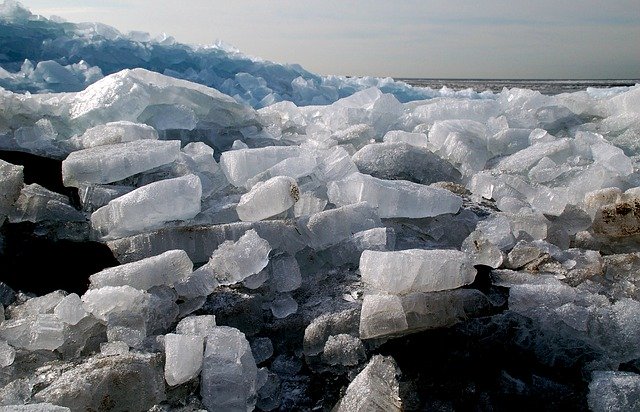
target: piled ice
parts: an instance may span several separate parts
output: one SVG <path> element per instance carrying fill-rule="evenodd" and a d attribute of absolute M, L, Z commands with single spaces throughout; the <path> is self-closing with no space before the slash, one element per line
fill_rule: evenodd
<path fill-rule="evenodd" d="M 640 354 L 640 256 L 640 176 L 637 172 L 640 86 L 547 96 L 523 89 L 504 89 L 501 93 L 416 89 L 392 81 L 315 76 L 297 66 L 283 66 L 250 58 L 223 46 L 195 48 L 137 33 L 125 35 L 101 24 L 65 24 L 37 17 L 10 1 L 0 5 L 1 83 L 0 146 L 3 152 L 21 152 L 25 167 L 0 160 L 0 265 L 12 262 L 15 238 L 58 240 L 56 232 L 107 244 L 121 264 L 88 273 L 87 292 L 55 291 L 39 296 L 14 291 L 0 282 L 0 403 L 81 409 L 171 410 L 329 409 L 351 379 L 336 410 L 468 409 L 469 403 L 451 398 L 436 369 L 412 372 L 421 361 L 449 346 L 455 378 L 486 409 L 547 394 L 572 393 L 580 406 L 596 409 L 635 408 L 636 376 Z M 496 379 L 483 380 L 467 370 L 478 365 L 472 356 L 495 356 L 494 341 L 509 337 L 498 352 L 525 365 L 514 370 L 499 358 L 480 361 Z M 28 161 L 34 155 L 58 160 L 65 189 L 36 173 Z M 399 383 L 394 362 L 375 354 L 391 354 L 407 373 Z M 425 343 L 417 355 L 405 350 L 414 342 Z M 67 93 L 18 94 L 25 91 L 71 91 Z"/>
<path fill-rule="evenodd" d="M 205 46 L 194 46 L 178 43 L 173 37 L 164 35 L 156 37 L 140 32 L 121 33 L 115 28 L 99 23 L 85 23 L 75 24 L 33 14 L 14 1 L 8 0 L 0 11 L 0 28 L 4 34 L 1 47 L 7 57 L 2 61 L 3 69 L 0 73 L 0 86 L 13 91 L 45 92 L 78 91 L 108 75 L 123 69 L 139 67 L 214 87 L 231 96 L 255 107 L 263 107 L 281 101 L 292 101 L 299 105 L 327 104 L 365 88 L 375 86 L 388 93 L 393 93 L 402 101 L 428 98 L 451 92 L 415 89 L 389 78 L 349 78 L 342 76 L 320 76 L 309 72 L 298 65 L 283 65 L 244 55 L 236 49 L 221 42 Z"/>

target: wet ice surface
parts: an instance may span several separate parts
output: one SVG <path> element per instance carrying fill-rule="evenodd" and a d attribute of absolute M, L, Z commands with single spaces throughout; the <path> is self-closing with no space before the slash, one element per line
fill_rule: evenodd
<path fill-rule="evenodd" d="M 70 192 L 39 185 L 31 168 L 0 161 L 0 254 L 6 254 L 5 230 L 11 229 L 53 242 L 94 240 L 108 246 L 121 265 L 88 273 L 77 294 L 59 290 L 38 297 L 0 283 L 0 405 L 27 410 L 277 410 L 314 409 L 361 410 L 441 410 L 534 408 L 572 410 L 637 409 L 640 366 L 640 196 L 638 175 L 640 87 L 595 88 L 552 96 L 513 87 L 494 93 L 410 88 L 390 80 L 319 77 L 301 69 L 252 59 L 222 46 L 198 49 L 134 32 L 126 36 L 104 25 L 65 25 L 33 16 L 11 1 L 1 5 L 0 31 L 15 34 L 55 27 L 73 34 L 52 45 L 51 61 L 3 63 L 0 79 L 0 148 L 59 160 L 61 180 Z M 94 63 L 64 61 L 54 55 L 64 47 Z M 156 67 L 154 62 L 170 53 L 185 65 Z M 100 59 L 109 49 L 122 58 L 121 67 Z M 63 274 L 11 273 L 31 280 Z M 28 59 L 28 52 L 12 43 L 9 49 Z M 68 265 L 94 256 L 68 256 Z M 23 90 L 71 93 L 19 94 Z"/>

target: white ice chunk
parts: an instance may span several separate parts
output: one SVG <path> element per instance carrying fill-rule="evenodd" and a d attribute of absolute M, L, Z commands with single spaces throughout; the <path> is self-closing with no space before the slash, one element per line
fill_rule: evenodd
<path fill-rule="evenodd" d="M 444 98 L 431 101 L 427 104 L 416 107 L 413 112 L 413 116 L 417 118 L 422 123 L 432 124 L 436 121 L 454 119 L 464 119 L 473 120 L 479 122 L 486 122 L 489 118 L 498 116 L 500 112 L 500 106 L 495 100 L 483 99 L 476 100 L 466 99 Z"/>
<path fill-rule="evenodd" d="M 343 179 L 352 174 L 358 172 L 358 170 L 351 158 L 351 156 L 344 148 L 336 146 L 319 154 L 318 165 L 318 177 L 322 180 L 326 182 Z"/>
<path fill-rule="evenodd" d="M 108 286 L 97 289 L 91 289 L 85 293 L 82 297 L 85 309 L 98 319 L 107 323 L 110 318 L 130 314 L 145 314 L 150 302 L 150 295 L 144 291 L 138 290 L 130 286 L 120 286 L 114 287 Z"/>
<path fill-rule="evenodd" d="M 306 192 L 301 194 L 298 200 L 294 205 L 294 216 L 299 217 L 309 215 L 323 211 L 327 204 L 328 203 L 326 199 L 322 199 L 316 196 L 310 192 Z"/>
<path fill-rule="evenodd" d="M 198 376 L 202 367 L 204 346 L 204 340 L 203 336 L 176 334 L 167 334 L 164 339 L 166 360 L 164 374 L 166 382 L 170 386 L 175 386 L 186 382 Z"/>
<path fill-rule="evenodd" d="M 78 295 L 74 293 L 68 295 L 59 302 L 54 309 L 54 314 L 63 322 L 70 325 L 75 325 L 88 315 L 83 306 L 82 301 Z"/>
<path fill-rule="evenodd" d="M 360 339 L 368 339 L 392 334 L 408 329 L 408 324 L 402 304 L 401 297 L 394 295 L 366 295 L 363 300 L 359 330 Z"/>
<path fill-rule="evenodd" d="M 341 181 L 333 182 L 328 185 L 328 191 L 329 199 L 335 204 L 341 206 L 365 201 L 377 209 L 377 213 L 381 218 L 398 217 L 409 217 L 414 218 L 429 217 L 447 213 L 456 213 L 462 205 L 462 198 L 446 190 L 422 185 L 406 181 L 394 181 L 378 179 L 364 174 L 356 173 Z"/>
<path fill-rule="evenodd" d="M 234 328 L 221 326 L 214 329 L 207 339 L 201 376 L 201 383 L 200 392 L 203 404 L 208 411 L 223 411 L 236 410 L 248 411 L 253 409 L 256 399 L 256 390 L 257 368 L 248 342 L 243 333 Z"/>
<path fill-rule="evenodd" d="M 557 163 L 563 163 L 566 158 L 571 152 L 571 143 L 569 139 L 560 139 L 546 143 L 539 143 L 528 147 L 503 159 L 498 163 L 497 167 L 500 171 L 510 173 L 528 173 L 539 161 L 545 157 L 549 158 Z"/>
<path fill-rule="evenodd" d="M 227 241 L 220 245 L 213 253 L 207 265 L 213 272 L 215 277 L 221 285 L 227 285 L 239 282 L 250 276 L 259 272 L 266 267 L 269 261 L 268 255 L 271 250 L 269 243 L 258 235 L 256 231 L 252 229 L 247 231 L 237 242 Z"/>
<path fill-rule="evenodd" d="M 138 140 L 135 141 L 88 148 L 71 153 L 62 163 L 63 183 L 67 186 L 77 187 L 82 184 L 93 183 L 103 184 L 118 181 L 130 176 L 170 163 L 177 159 L 180 153 L 180 141 Z"/>
<path fill-rule="evenodd" d="M 181 320 L 176 327 L 176 333 L 180 334 L 202 336 L 206 337 L 214 332 L 216 326 L 215 315 L 202 315 L 200 316 L 190 316 Z"/>
<path fill-rule="evenodd" d="M 382 226 L 380 219 L 377 215 L 375 210 L 369 204 L 362 202 L 325 211 L 314 214 L 301 221 L 301 224 L 308 233 L 311 244 L 310 246 L 317 250 L 321 250 L 349 238 L 355 233 Z"/>
<path fill-rule="evenodd" d="M 436 122 L 429 132 L 429 142 L 432 144 L 439 154 L 456 166 L 464 175 L 471 175 L 475 172 L 483 170 L 486 163 L 490 156 L 487 147 L 487 129 L 483 124 L 470 120 L 448 120 Z"/>
<path fill-rule="evenodd" d="M 136 140 L 158 140 L 158 134 L 154 128 L 145 124 L 135 123 L 127 121 L 119 121 L 115 122 L 111 122 L 93 127 L 87 130 L 80 136 L 70 139 L 69 142 L 75 145 L 79 148 L 88 148 L 96 146 L 107 145 L 128 142 Z"/>
<path fill-rule="evenodd" d="M 199 178 L 193 174 L 181 177 L 164 180 L 148 184 L 111 201 L 105 206 L 94 212 L 91 217 L 92 226 L 102 234 L 112 237 L 137 233 L 160 227 L 163 223 L 174 220 L 186 220 L 194 217 L 200 212 L 202 189 Z"/>
<path fill-rule="evenodd" d="M 137 289 L 144 290 L 148 290 L 155 286 L 159 286 L 163 285 L 170 286 L 191 274 L 193 269 L 193 265 L 187 254 L 182 250 L 171 250 L 160 255 L 144 259 L 134 262 L 105 269 L 95 274 L 90 276 L 91 288 L 100 288 L 106 286 L 123 286 L 128 285 Z"/>
<path fill-rule="evenodd" d="M 243 187 L 249 179 L 288 158 L 300 156 L 300 148 L 293 146 L 273 146 L 261 148 L 232 150 L 224 152 L 220 159 L 220 166 L 225 174 L 230 183 L 237 187 Z"/>
<path fill-rule="evenodd" d="M 409 144 L 415 146 L 429 148 L 430 146 L 427 135 L 424 133 L 415 133 L 398 130 L 394 130 L 386 133 L 383 138 L 383 141 L 387 143 L 396 143 L 401 142 Z"/>
<path fill-rule="evenodd" d="M 240 219 L 244 221 L 256 221 L 265 219 L 281 213 L 292 207 L 299 198 L 299 191 L 296 180 L 290 177 L 282 176 L 278 176 L 270 179 L 265 182 L 259 182 L 247 193 L 242 196 L 236 210 Z"/>
<path fill-rule="evenodd" d="M 371 360 L 349 385 L 344 396 L 332 410 L 336 412 L 356 412 L 375 411 L 398 412 L 403 410 L 400 394 L 399 384 L 397 377 L 398 373 L 395 363 L 391 357 L 384 357 L 381 355 L 376 355 Z"/>
<path fill-rule="evenodd" d="M 454 250 L 434 250 L 411 249 L 400 251 L 364 251 L 361 256 L 360 263 L 360 270 L 362 281 L 378 292 L 396 294 L 405 294 L 413 292 L 428 292 L 452 289 L 472 283 L 475 279 L 476 271 L 465 253 Z"/>

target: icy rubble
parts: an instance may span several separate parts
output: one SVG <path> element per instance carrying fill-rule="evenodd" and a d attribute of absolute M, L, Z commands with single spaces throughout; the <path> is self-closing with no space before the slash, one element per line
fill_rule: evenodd
<path fill-rule="evenodd" d="M 605 371 L 597 371 L 593 373 L 593 378 L 589 386 L 589 407 L 593 412 L 608 411 L 632 411 L 640 408 L 640 375 L 629 372 Z"/>
<path fill-rule="evenodd" d="M 517 88 L 494 93 L 417 90 L 393 81 L 315 76 L 296 66 L 282 66 L 250 58 L 223 46 L 196 48 L 135 33 L 124 35 L 104 25 L 60 23 L 31 15 L 13 1 L 0 5 L 0 33 L 29 29 L 50 37 L 47 26 L 71 35 L 50 44 L 49 61 L 29 62 L 35 58 L 11 42 L 7 50 L 19 52 L 0 69 L 0 106 L 0 149 L 60 159 L 65 194 L 31 181 L 30 168 L 0 161 L 0 222 L 10 230 L 34 226 L 32 236 L 46 236 L 46 227 L 88 232 L 83 237 L 106 243 L 122 265 L 91 272 L 86 293 L 53 292 L 36 298 L 22 293 L 3 303 L 0 320 L 0 400 L 39 408 L 165 410 L 178 407 L 213 410 L 261 410 L 331 408 L 347 379 L 352 380 L 335 410 L 400 410 L 400 383 L 416 394 L 405 407 L 425 406 L 423 386 L 443 397 L 439 389 L 409 377 L 398 383 L 395 363 L 377 352 L 404 358 L 393 346 L 409 334 L 436 340 L 449 333 L 500 335 L 506 329 L 523 334 L 515 344 L 546 366 L 576 365 L 570 376 L 592 377 L 587 400 L 592 410 L 634 407 L 637 375 L 621 371 L 638 366 L 640 235 L 637 127 L 639 86 L 548 96 Z M 499 370 L 504 392 L 546 379 Z M 577 395 L 586 403 L 588 379 L 579 379 Z M 10 91 L 68 91 L 72 93 L 21 94 Z M 121 58 L 117 64 L 102 57 L 111 49 Z M 463 344 L 482 348 L 488 340 L 480 339 Z M 486 402 L 503 399 L 489 388 Z M 64 48 L 74 55 L 62 60 Z"/>

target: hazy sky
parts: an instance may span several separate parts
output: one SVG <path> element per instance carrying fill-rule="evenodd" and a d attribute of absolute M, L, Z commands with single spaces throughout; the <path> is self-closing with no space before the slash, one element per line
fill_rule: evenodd
<path fill-rule="evenodd" d="M 496 0 L 474 1 L 450 0 L 362 0 L 183 0 L 179 1 L 159 0 L 24 0 L 23 4 L 36 13 L 46 16 L 57 15 L 74 22 L 97 21 L 114 26 L 122 31 L 139 30 L 154 34 L 167 33 L 184 43 L 209 44 L 218 39 L 233 45 L 248 54 L 283 63 L 299 63 L 309 70 L 324 74 L 365 75 L 403 77 L 470 78 L 640 78 L 640 0 Z"/>

